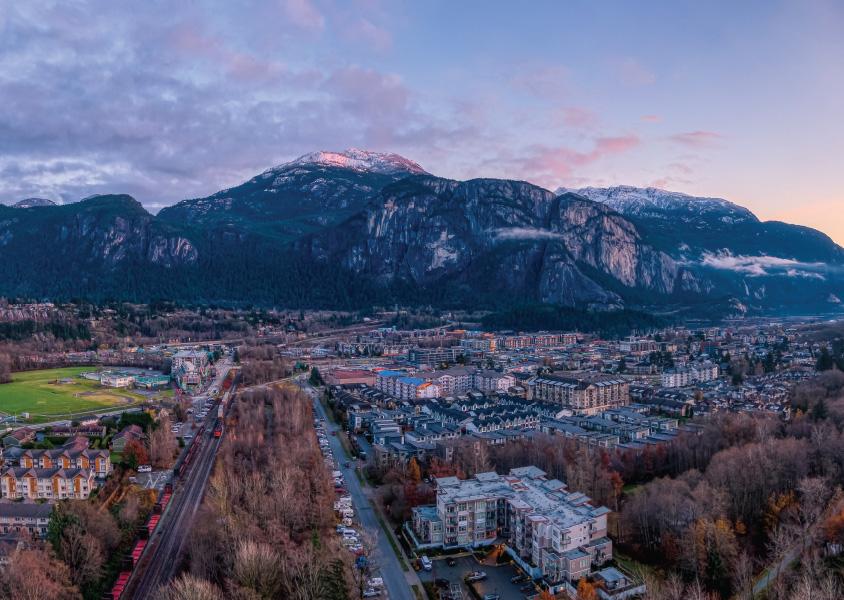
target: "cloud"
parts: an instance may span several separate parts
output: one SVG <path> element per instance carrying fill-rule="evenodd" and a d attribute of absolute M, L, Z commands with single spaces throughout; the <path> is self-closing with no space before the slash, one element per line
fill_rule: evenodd
<path fill-rule="evenodd" d="M 822 273 L 828 270 L 830 266 L 820 262 L 803 262 L 793 259 L 764 255 L 757 256 L 741 255 L 734 255 L 727 251 L 718 253 L 704 252 L 701 256 L 700 262 L 702 266 L 720 270 L 725 270 L 743 274 L 753 277 L 776 275 L 791 277 L 799 277 L 825 279 Z"/>
<path fill-rule="evenodd" d="M 572 106 L 561 108 L 555 111 L 552 118 L 553 121 L 571 128 L 581 130 L 590 130 L 597 126 L 600 120 L 597 114 L 593 111 L 584 107 Z"/>
<path fill-rule="evenodd" d="M 383 52 L 391 48 L 393 41 L 392 34 L 387 30 L 375 24 L 370 20 L 364 17 L 359 17 L 353 20 L 348 27 L 343 29 L 343 33 L 346 38 L 354 42 L 359 42 L 379 52 Z"/>
<path fill-rule="evenodd" d="M 640 145 L 641 141 L 635 134 L 611 137 L 600 137 L 592 140 L 592 149 L 587 151 L 576 150 L 566 146 L 551 147 L 543 145 L 532 145 L 515 157 L 507 152 L 485 162 L 487 165 L 510 176 L 522 178 L 544 185 L 550 189 L 555 189 L 563 179 L 569 180 L 577 170 L 607 157 L 625 152 Z"/>
<path fill-rule="evenodd" d="M 627 85 L 632 86 L 645 86 L 653 84 L 657 79 L 655 74 L 641 63 L 638 59 L 631 57 L 624 57 L 613 62 L 613 67 L 618 78 Z"/>
<path fill-rule="evenodd" d="M 4 37 L 0 37 L 0 162 L 0 201 L 13 202 L 23 197 L 42 196 L 70 202 L 95 193 L 129 192 L 150 208 L 211 193 L 246 180 L 268 167 L 310 151 L 354 146 L 401 152 L 423 161 L 442 148 L 454 149 L 477 143 L 481 136 L 470 120 L 446 103 L 430 107 L 395 74 L 350 64 L 300 61 L 294 69 L 281 60 L 278 45 L 300 28 L 286 29 L 274 20 L 274 36 L 266 36 L 267 13 L 246 13 L 222 4 L 218 13 L 207 13 L 192 3 L 180 3 L 164 14 L 153 5 L 142 4 L 130 20 L 109 2 L 100 2 L 96 11 L 65 2 L 32 10 L 27 2 L 10 11 Z M 237 27 L 230 27 L 233 14 L 238 18 Z"/>
<path fill-rule="evenodd" d="M 713 146 L 722 140 L 723 136 L 717 132 L 698 130 L 697 131 L 683 132 L 672 135 L 668 139 L 673 142 L 684 146 L 696 148 L 707 147 Z"/>
<path fill-rule="evenodd" d="M 310 0 L 283 0 L 282 7 L 285 15 L 293 23 L 304 30 L 313 31 L 322 31 L 325 26 L 325 18 L 314 5 Z"/>
<path fill-rule="evenodd" d="M 519 73 L 512 78 L 511 84 L 518 91 L 526 92 L 540 99 L 557 99 L 566 94 L 571 72 L 567 67 L 559 65 L 528 68 L 520 68 Z"/>
<path fill-rule="evenodd" d="M 641 117 L 641 121 L 649 123 L 657 123 L 661 121 L 661 117 L 657 115 L 652 114 L 648 114 L 646 115 L 642 115 Z"/>
<path fill-rule="evenodd" d="M 521 227 L 511 227 L 509 228 L 500 228 L 492 230 L 493 236 L 498 240 L 558 240 L 565 239 L 563 235 L 553 231 L 535 228 Z"/>

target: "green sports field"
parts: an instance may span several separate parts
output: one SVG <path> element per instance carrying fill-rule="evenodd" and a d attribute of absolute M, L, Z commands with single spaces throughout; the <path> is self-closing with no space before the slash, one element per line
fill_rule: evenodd
<path fill-rule="evenodd" d="M 97 370 L 92 367 L 72 367 L 15 373 L 12 382 L 0 385 L 0 413 L 17 415 L 27 411 L 31 416 L 30 422 L 41 422 L 65 419 L 80 414 L 125 406 L 143 400 L 147 396 L 131 390 L 104 388 L 97 382 L 79 378 L 80 373 Z"/>

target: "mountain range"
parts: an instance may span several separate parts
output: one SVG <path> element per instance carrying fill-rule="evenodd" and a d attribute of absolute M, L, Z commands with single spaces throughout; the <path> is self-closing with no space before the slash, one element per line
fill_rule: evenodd
<path fill-rule="evenodd" d="M 533 303 L 596 309 L 631 307 L 665 310 L 681 307 L 733 314 L 751 312 L 794 312 L 836 309 L 844 296 L 844 250 L 825 235 L 811 228 L 761 220 L 743 207 L 722 199 L 694 197 L 653 188 L 615 187 L 547 190 L 527 182 L 497 179 L 449 180 L 431 174 L 402 156 L 353 149 L 342 152 L 316 152 L 268 170 L 238 186 L 205 197 L 184 200 L 153 215 L 127 195 L 100 195 L 63 206 L 35 198 L 0 208 L 0 294 L 13 297 L 148 300 L 168 298 L 188 302 L 232 302 L 307 307 L 351 308 L 390 303 L 498 309 Z"/>

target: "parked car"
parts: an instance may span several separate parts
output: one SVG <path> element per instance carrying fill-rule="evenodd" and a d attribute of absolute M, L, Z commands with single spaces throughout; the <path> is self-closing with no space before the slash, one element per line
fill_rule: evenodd
<path fill-rule="evenodd" d="M 139 465 L 137 469 L 137 472 L 142 473 L 149 473 L 153 470 L 152 469 L 151 465 Z"/>
<path fill-rule="evenodd" d="M 433 564 L 430 558 L 425 555 L 424 555 L 420 558 L 420 562 L 423 569 L 427 571 L 431 571 L 433 566 Z"/>
<path fill-rule="evenodd" d="M 366 589 L 363 593 L 363 597 L 368 598 L 377 597 L 381 595 L 381 592 L 377 590 L 373 589 Z"/>
<path fill-rule="evenodd" d="M 466 576 L 465 580 L 468 582 L 472 582 L 481 581 L 487 578 L 487 574 L 482 571 L 473 571 Z"/>
<path fill-rule="evenodd" d="M 448 579 L 442 578 L 438 578 L 436 579 L 435 580 L 435 585 L 440 588 L 447 589 L 450 587 L 450 582 Z"/>

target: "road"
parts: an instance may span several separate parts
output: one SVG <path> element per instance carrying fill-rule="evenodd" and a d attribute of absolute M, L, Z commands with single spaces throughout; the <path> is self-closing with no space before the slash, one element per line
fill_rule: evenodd
<path fill-rule="evenodd" d="M 182 553 L 190 533 L 195 515 L 201 504 L 222 438 L 213 438 L 213 424 L 216 418 L 216 404 L 215 409 L 209 412 L 205 420 L 206 426 L 202 436 L 194 439 L 192 443 L 201 445 L 185 475 L 176 485 L 170 501 L 139 563 L 134 571 L 130 586 L 133 598 L 144 599 L 153 597 L 159 587 L 165 585 L 176 575 L 181 563 Z M 210 387 L 220 387 L 229 368 L 223 368 L 216 381 L 216 386 L 212 383 Z"/>
<path fill-rule="evenodd" d="M 351 497 L 357 519 L 363 528 L 373 536 L 376 545 L 375 554 L 388 596 L 392 600 L 415 600 L 407 579 L 388 539 L 376 518 L 374 510 L 362 488 L 353 468 L 343 467 L 343 457 L 346 457 L 338 436 L 328 435 L 329 444 L 343 474 L 345 485 Z M 318 398 L 318 393 L 301 378 L 297 382 L 303 390 L 311 396 L 317 415 L 324 419 L 328 431 L 339 431 L 338 427 L 330 420 Z"/>

